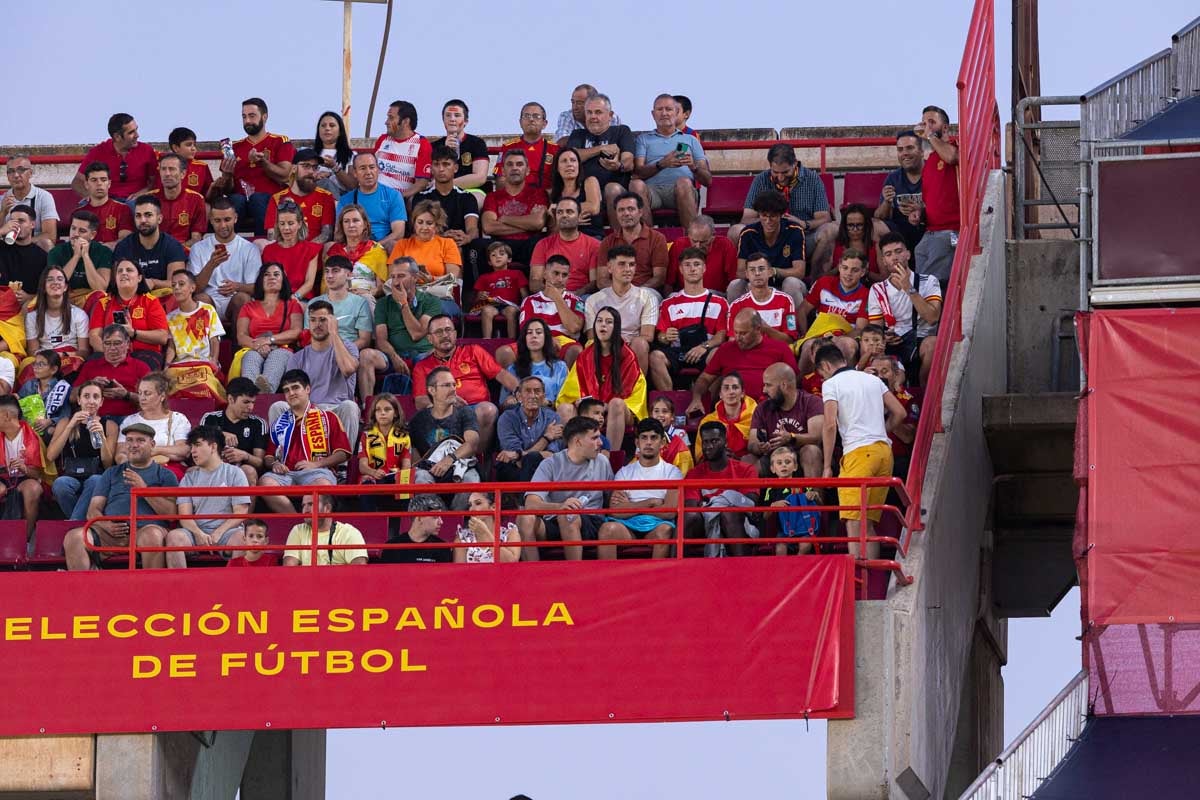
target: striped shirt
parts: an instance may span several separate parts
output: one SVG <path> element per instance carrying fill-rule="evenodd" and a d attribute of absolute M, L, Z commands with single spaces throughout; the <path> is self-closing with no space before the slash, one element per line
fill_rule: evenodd
<path fill-rule="evenodd" d="M 432 147 L 428 140 L 415 133 L 410 138 L 400 141 L 385 133 L 376 140 L 374 151 L 378 159 L 380 172 L 379 183 L 401 192 L 405 191 L 412 187 L 417 179 L 431 179 L 431 161 Z"/>

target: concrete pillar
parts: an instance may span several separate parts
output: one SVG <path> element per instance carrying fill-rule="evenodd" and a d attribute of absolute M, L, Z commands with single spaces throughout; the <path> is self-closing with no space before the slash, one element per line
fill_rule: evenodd
<path fill-rule="evenodd" d="M 891 728 L 892 693 L 887 673 L 893 660 L 891 654 L 894 647 L 889 640 L 891 627 L 887 623 L 888 608 L 886 601 L 860 601 L 855 603 L 855 718 L 851 720 L 830 720 L 827 725 L 827 797 L 831 800 L 885 800 L 888 796 L 887 757 Z"/>
<path fill-rule="evenodd" d="M 325 754 L 326 734 L 325 730 L 297 730 L 293 731 L 260 731 L 255 734 L 241 783 L 241 800 L 323 800 L 325 783 Z"/>

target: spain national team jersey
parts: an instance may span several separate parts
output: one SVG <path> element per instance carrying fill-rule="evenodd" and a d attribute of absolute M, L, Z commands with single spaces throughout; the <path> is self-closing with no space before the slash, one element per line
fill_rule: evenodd
<path fill-rule="evenodd" d="M 960 226 L 960 218 L 957 164 L 949 164 L 934 150 L 924 162 L 922 173 L 922 185 L 928 231 L 958 230 Z M 947 137 L 947 143 L 957 145 L 956 137 Z"/>
<path fill-rule="evenodd" d="M 565 328 L 556 304 L 541 291 L 525 298 L 521 305 L 519 317 L 519 323 L 522 328 L 529 319 L 540 319 L 544 321 L 555 335 L 572 336 Z M 574 294 L 568 291 L 563 291 L 563 298 L 566 305 L 581 317 L 585 317 L 585 308 L 584 301 Z"/>
<path fill-rule="evenodd" d="M 725 298 L 710 292 L 696 296 L 688 295 L 680 291 L 669 296 L 660 307 L 657 328 L 661 332 L 670 328 L 679 329 L 688 327 L 699 323 L 703 312 L 705 327 L 710 337 L 726 328 L 726 321 L 729 311 L 729 305 Z M 709 300 L 705 311 L 706 294 Z"/>
<path fill-rule="evenodd" d="M 834 275 L 826 275 L 817 279 L 805 299 L 807 303 L 815 308 L 818 312 L 836 314 L 853 323 L 860 319 L 866 320 L 868 316 L 869 287 L 861 282 L 849 292 L 843 290 L 838 277 Z"/>
<path fill-rule="evenodd" d="M 798 335 L 797 316 L 794 302 L 790 296 L 778 290 L 771 289 L 771 296 L 764 302 L 759 304 L 749 292 L 734 300 L 730 305 L 727 330 L 729 337 L 733 338 L 733 321 L 740 310 L 750 308 L 757 311 L 764 324 L 794 338 Z"/>
<path fill-rule="evenodd" d="M 526 142 L 523 138 L 519 137 L 504 142 L 501 147 L 501 154 L 492 173 L 497 177 L 502 176 L 504 155 L 511 150 L 521 149 L 526 155 L 529 170 L 527 184 L 549 191 L 553 183 L 553 164 L 559 145 L 544 138 L 544 137 L 533 143 Z"/>
<path fill-rule="evenodd" d="M 184 187 L 174 200 L 166 198 L 161 188 L 149 192 L 160 200 L 163 221 L 161 226 L 163 231 L 181 243 L 187 243 L 194 233 L 203 236 L 207 229 L 206 208 L 204 198 L 197 192 Z"/>
<path fill-rule="evenodd" d="M 282 185 L 269 175 L 260 164 L 251 164 L 249 160 L 249 151 L 254 149 L 261 153 L 266 153 L 271 163 L 291 162 L 295 154 L 295 148 L 286 136 L 268 133 L 259 143 L 251 143 L 247 137 L 232 143 L 237 162 L 234 176 L 240 192 L 243 183 L 249 185 L 254 193 L 264 193 L 273 194 L 279 191 Z"/>
<path fill-rule="evenodd" d="M 412 187 L 417 179 L 430 179 L 432 147 L 428 140 L 415 133 L 410 138 L 400 141 L 385 133 L 376 140 L 374 148 L 379 164 L 379 182 L 402 193 Z"/>
<path fill-rule="evenodd" d="M 110 198 L 102 205 L 97 207 L 87 203 L 82 208 L 95 214 L 99 219 L 99 225 L 95 241 L 104 244 L 116 242 L 120 231 L 133 231 L 132 215 L 129 208 L 125 203 Z"/>
<path fill-rule="evenodd" d="M 212 173 L 207 163 L 197 159 L 188 163 L 183 180 L 184 187 L 200 194 L 202 198 L 206 198 L 213 182 Z"/>
<path fill-rule="evenodd" d="M 308 231 L 307 240 L 313 240 L 320 235 L 322 227 L 327 225 L 332 228 L 335 220 L 336 198 L 326 189 L 317 186 L 312 193 L 302 196 L 298 195 L 290 188 L 274 193 L 268 205 L 264 225 L 268 231 L 274 228 L 279 204 L 286 199 L 296 203 L 302 211 Z"/>

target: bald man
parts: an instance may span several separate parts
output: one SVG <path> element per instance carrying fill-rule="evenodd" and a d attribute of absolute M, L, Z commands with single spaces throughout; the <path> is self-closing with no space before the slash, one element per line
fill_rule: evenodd
<path fill-rule="evenodd" d="M 763 392 L 763 372 L 773 364 L 780 363 L 794 371 L 796 367 L 794 355 L 788 346 L 765 335 L 763 321 L 755 310 L 744 309 L 735 315 L 732 327 L 733 338 L 716 349 L 693 387 L 693 396 L 687 410 L 688 414 L 704 412 L 704 396 L 710 393 L 714 385 L 719 386 L 720 379 L 732 373 L 740 374 L 746 396 L 759 402 Z"/>
<path fill-rule="evenodd" d="M 822 466 L 821 438 L 824 411 L 821 399 L 807 392 L 800 392 L 795 371 L 788 364 L 778 363 L 770 366 L 763 372 L 763 388 L 764 398 L 758 405 L 753 415 L 748 445 L 750 453 L 757 458 L 767 457 L 776 447 L 791 444 L 800 452 L 802 471 L 807 477 L 820 477 Z"/>

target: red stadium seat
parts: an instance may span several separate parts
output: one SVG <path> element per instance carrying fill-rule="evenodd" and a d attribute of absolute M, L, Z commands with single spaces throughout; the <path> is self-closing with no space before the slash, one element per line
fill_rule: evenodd
<path fill-rule="evenodd" d="M 61 237 L 65 237 L 69 228 L 71 215 L 79 206 L 82 198 L 72 189 L 66 188 L 64 189 L 52 189 L 48 190 L 54 201 L 59 218 L 58 230 Z"/>
<path fill-rule="evenodd" d="M 24 565 L 26 558 L 26 535 L 25 524 L 23 520 L 0 521 L 0 568 L 13 568 Z"/>
<path fill-rule="evenodd" d="M 754 178 L 754 175 L 736 176 L 721 175 L 714 176 L 708 189 L 703 212 L 719 222 L 740 222 L 742 215 L 745 201 Z"/>
<path fill-rule="evenodd" d="M 882 188 L 888 173 L 880 172 L 873 173 L 849 173 L 845 175 L 843 186 L 843 201 L 840 207 L 844 209 L 849 205 L 857 203 L 863 205 L 872 210 L 878 206 Z"/>
<path fill-rule="evenodd" d="M 368 554 L 369 560 L 376 561 L 380 559 L 382 552 L 377 545 L 385 543 L 388 537 L 387 518 L 357 515 L 338 515 L 334 518 L 339 522 L 343 522 L 356 528 L 361 532 L 368 547 Z"/>
<path fill-rule="evenodd" d="M 253 408 L 253 414 L 260 417 L 265 423 L 269 424 L 269 408 L 274 402 L 283 401 L 283 394 L 260 394 L 255 397 L 255 402 Z"/>
<path fill-rule="evenodd" d="M 72 528 L 82 525 L 80 521 L 58 520 L 39 520 L 36 526 L 33 551 L 27 562 L 30 566 L 45 568 L 65 568 L 65 559 L 63 544 L 66 534 Z M 22 522 L 20 536 L 24 539 L 24 526 Z"/>
<path fill-rule="evenodd" d="M 415 398 L 411 395 L 402 395 L 396 396 L 406 420 L 410 420 L 417 412 L 415 404 Z"/>
<path fill-rule="evenodd" d="M 624 451 L 619 449 L 615 449 L 609 452 L 609 459 L 612 470 L 614 474 L 624 466 L 626 462 L 626 455 Z"/>
<path fill-rule="evenodd" d="M 824 187 L 831 215 L 835 221 L 837 218 L 835 211 L 836 207 L 834 177 L 831 173 L 821 172 L 819 176 Z"/>
<path fill-rule="evenodd" d="M 210 399 L 174 398 L 169 401 L 170 409 L 184 415 L 194 427 L 198 424 L 201 418 L 207 413 L 218 409 L 217 403 Z"/>
<path fill-rule="evenodd" d="M 656 230 L 666 238 L 668 245 L 672 244 L 678 240 L 684 238 L 685 232 L 682 227 L 656 227 Z"/>

